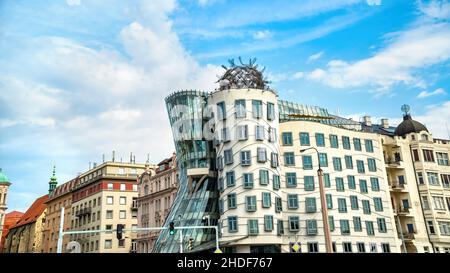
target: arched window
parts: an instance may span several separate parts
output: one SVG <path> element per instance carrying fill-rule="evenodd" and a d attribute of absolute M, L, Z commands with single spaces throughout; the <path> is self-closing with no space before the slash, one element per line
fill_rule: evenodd
<path fill-rule="evenodd" d="M 148 195 L 148 185 L 145 185 L 144 188 L 144 195 Z"/>

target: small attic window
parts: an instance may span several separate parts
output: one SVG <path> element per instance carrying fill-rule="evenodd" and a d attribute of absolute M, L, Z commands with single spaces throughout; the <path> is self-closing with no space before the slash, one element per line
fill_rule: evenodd
<path fill-rule="evenodd" d="M 428 135 L 424 134 L 421 135 L 421 140 L 424 141 L 428 141 Z"/>
<path fill-rule="evenodd" d="M 416 139 L 414 134 L 412 135 L 411 136 L 411 140 L 415 141 Z"/>

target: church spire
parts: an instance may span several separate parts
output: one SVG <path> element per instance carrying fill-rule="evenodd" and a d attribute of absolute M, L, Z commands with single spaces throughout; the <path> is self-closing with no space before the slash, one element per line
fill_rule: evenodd
<path fill-rule="evenodd" d="M 49 194 L 51 194 L 53 192 L 57 185 L 57 179 L 55 173 L 55 166 L 53 166 L 53 174 L 51 178 L 50 177 L 49 186 Z"/>

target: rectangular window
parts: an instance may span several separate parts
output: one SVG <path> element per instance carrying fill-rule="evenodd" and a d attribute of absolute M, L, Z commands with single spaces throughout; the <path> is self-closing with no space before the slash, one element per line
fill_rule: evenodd
<path fill-rule="evenodd" d="M 272 151 L 271 156 L 271 167 L 273 168 L 277 168 L 279 164 L 278 161 L 278 155 L 277 153 L 273 153 Z"/>
<path fill-rule="evenodd" d="M 224 189 L 224 181 L 222 177 L 221 176 L 218 180 L 218 188 L 221 193 Z"/>
<path fill-rule="evenodd" d="M 264 231 L 272 231 L 273 229 L 273 216 L 271 215 L 265 215 L 264 218 Z"/>
<path fill-rule="evenodd" d="M 419 184 L 421 184 L 421 185 L 425 184 L 423 176 L 423 173 L 421 172 L 417 172 L 417 175 Z"/>
<path fill-rule="evenodd" d="M 271 193 L 267 192 L 263 192 L 262 195 L 262 207 L 265 208 L 270 208 L 271 206 Z"/>
<path fill-rule="evenodd" d="M 279 197 L 275 197 L 275 210 L 277 213 L 282 211 L 282 199 Z"/>
<path fill-rule="evenodd" d="M 263 116 L 262 101 L 260 100 L 252 100 L 252 106 L 253 118 L 262 118 Z"/>
<path fill-rule="evenodd" d="M 255 139 L 258 140 L 264 140 L 265 138 L 265 130 L 264 126 L 260 125 L 256 125 L 255 128 Z"/>
<path fill-rule="evenodd" d="M 282 142 L 283 146 L 292 146 L 293 144 L 292 137 L 292 133 L 290 132 L 283 132 L 282 135 Z"/>
<path fill-rule="evenodd" d="M 351 189 L 356 189 L 355 177 L 353 175 L 349 175 L 347 176 L 348 184 L 348 188 Z"/>
<path fill-rule="evenodd" d="M 236 198 L 236 193 L 231 193 L 227 195 L 228 207 L 228 209 L 235 209 L 237 207 Z"/>
<path fill-rule="evenodd" d="M 284 233 L 284 228 L 283 221 L 279 219 L 278 221 L 277 219 L 277 235 L 283 235 Z"/>
<path fill-rule="evenodd" d="M 320 167 L 328 167 L 328 163 L 327 154 L 325 153 L 319 153 L 319 161 Z"/>
<path fill-rule="evenodd" d="M 331 183 L 329 174 L 325 173 L 324 175 L 323 173 L 324 187 L 329 188 L 331 187 Z"/>
<path fill-rule="evenodd" d="M 108 205 L 112 205 L 114 203 L 114 199 L 113 196 L 107 196 L 107 203 Z"/>
<path fill-rule="evenodd" d="M 353 210 L 357 210 L 359 209 L 358 200 L 357 196 L 350 196 L 351 208 Z"/>
<path fill-rule="evenodd" d="M 280 176 L 275 174 L 273 174 L 273 189 L 276 190 L 280 189 Z"/>
<path fill-rule="evenodd" d="M 305 191 L 314 191 L 315 187 L 314 176 L 304 176 L 304 183 Z"/>
<path fill-rule="evenodd" d="M 439 185 L 439 181 L 438 174 L 433 172 L 427 172 L 428 183 L 431 185 Z"/>
<path fill-rule="evenodd" d="M 267 105 L 267 119 L 270 120 L 275 120 L 275 107 L 273 103 L 268 102 Z"/>
<path fill-rule="evenodd" d="M 223 214 L 224 210 L 224 201 L 223 199 L 219 199 L 219 213 L 222 214 Z"/>
<path fill-rule="evenodd" d="M 449 154 L 445 153 L 436 152 L 436 156 L 438 165 L 447 166 L 449 166 L 449 160 L 448 155 Z"/>
<path fill-rule="evenodd" d="M 107 210 L 106 213 L 106 219 L 113 219 L 113 211 L 111 210 Z"/>
<path fill-rule="evenodd" d="M 217 159 L 217 167 L 219 170 L 223 170 L 223 158 L 222 156 L 218 156 Z"/>
<path fill-rule="evenodd" d="M 436 161 L 434 159 L 434 155 L 432 150 L 428 150 L 424 149 L 423 150 L 424 161 L 428 162 L 432 162 Z"/>
<path fill-rule="evenodd" d="M 269 127 L 269 134 L 268 138 L 269 142 L 276 142 L 277 140 L 277 138 L 276 129 L 272 127 Z"/>
<path fill-rule="evenodd" d="M 357 165 L 357 169 L 358 173 L 365 173 L 364 161 L 360 160 L 356 160 Z"/>
<path fill-rule="evenodd" d="M 261 170 L 260 169 L 259 174 L 260 185 L 268 185 L 269 183 L 269 172 L 266 170 Z"/>
<path fill-rule="evenodd" d="M 446 221 L 440 221 L 438 222 L 440 233 L 443 236 L 450 236 L 450 222 Z"/>
<path fill-rule="evenodd" d="M 266 148 L 260 147 L 258 147 L 257 150 L 257 162 L 262 163 L 266 162 L 267 160 L 267 155 Z"/>
<path fill-rule="evenodd" d="M 105 240 L 104 244 L 104 248 L 107 249 L 111 249 L 112 247 L 112 240 L 108 239 L 109 240 Z"/>
<path fill-rule="evenodd" d="M 379 182 L 378 178 L 373 177 L 371 178 L 370 179 L 371 183 L 371 187 L 372 191 L 380 191 Z"/>
<path fill-rule="evenodd" d="M 330 141 L 330 146 L 333 148 L 339 148 L 338 139 L 337 135 L 333 135 L 331 134 L 329 135 Z"/>
<path fill-rule="evenodd" d="M 369 171 L 374 172 L 378 171 L 377 170 L 376 163 L 375 159 L 371 158 L 369 158 L 367 159 L 368 163 L 368 167 Z"/>
<path fill-rule="evenodd" d="M 365 180 L 359 180 L 360 190 L 361 193 L 368 193 L 367 181 Z"/>
<path fill-rule="evenodd" d="M 345 156 L 345 161 L 346 169 L 353 169 L 353 165 L 352 156 Z"/>
<path fill-rule="evenodd" d="M 119 204 L 122 205 L 126 205 L 126 197 L 122 196 L 119 198 Z"/>
<path fill-rule="evenodd" d="M 366 152 L 371 152 L 375 151 L 373 149 L 373 144 L 372 140 L 367 140 L 366 138 L 365 143 L 365 148 Z"/>
<path fill-rule="evenodd" d="M 343 178 L 337 177 L 335 178 L 336 184 L 336 190 L 341 192 L 345 190 L 344 187 L 344 182 Z"/>
<path fill-rule="evenodd" d="M 347 220 L 340 220 L 340 224 L 341 232 L 342 235 L 349 235 L 350 233 L 350 228 L 349 221 Z"/>
<path fill-rule="evenodd" d="M 298 195 L 296 194 L 289 194 L 287 195 L 288 201 L 288 209 L 298 209 Z"/>
<path fill-rule="evenodd" d="M 251 235 L 257 235 L 259 232 L 258 224 L 258 220 L 256 219 L 249 219 L 248 222 L 248 234 Z"/>
<path fill-rule="evenodd" d="M 310 253 L 316 253 L 320 252 L 318 250 L 318 243 L 314 242 L 308 242 L 307 245 L 309 254 Z"/>
<path fill-rule="evenodd" d="M 379 232 L 382 233 L 386 233 L 387 231 L 386 222 L 384 218 L 377 218 L 377 223 Z"/>
<path fill-rule="evenodd" d="M 346 253 L 351 253 L 352 251 L 352 246 L 351 242 L 343 242 L 343 252 Z"/>
<path fill-rule="evenodd" d="M 119 219 L 126 219 L 126 211 L 124 210 L 120 210 L 119 213 Z"/>
<path fill-rule="evenodd" d="M 237 135 L 237 139 L 241 141 L 241 140 L 243 141 L 248 139 L 248 125 L 238 125 L 236 128 Z"/>
<path fill-rule="evenodd" d="M 362 230 L 361 218 L 356 216 L 354 216 L 353 219 L 353 223 L 355 232 L 361 232 Z"/>
<path fill-rule="evenodd" d="M 370 202 L 367 200 L 362 200 L 363 213 L 366 214 L 371 214 Z"/>
<path fill-rule="evenodd" d="M 306 197 L 305 200 L 306 212 L 308 213 L 312 213 L 316 212 L 316 198 L 314 197 Z"/>
<path fill-rule="evenodd" d="M 365 221 L 366 231 L 367 231 L 367 235 L 375 235 L 374 231 L 373 222 L 371 221 Z"/>
<path fill-rule="evenodd" d="M 235 114 L 236 118 L 245 118 L 246 116 L 246 101 L 242 99 L 240 100 L 236 100 L 235 103 Z"/>
<path fill-rule="evenodd" d="M 361 148 L 361 142 L 359 138 L 353 138 L 354 148 L 355 151 L 359 151 L 363 150 Z"/>
<path fill-rule="evenodd" d="M 325 141 L 324 134 L 320 133 L 317 133 L 315 134 L 316 138 L 316 145 L 319 147 L 324 147 L 325 145 Z"/>
<path fill-rule="evenodd" d="M 256 206 L 257 208 L 256 201 L 256 196 L 246 196 L 246 211 L 248 212 L 252 212 L 256 211 Z"/>
<path fill-rule="evenodd" d="M 335 230 L 335 228 L 334 217 L 332 216 L 328 216 L 329 228 L 331 232 Z"/>
<path fill-rule="evenodd" d="M 289 226 L 289 230 L 295 232 L 299 231 L 300 227 L 299 221 L 299 217 L 297 216 L 289 216 L 288 218 Z"/>
<path fill-rule="evenodd" d="M 317 235 L 317 221 L 313 219 L 308 219 L 306 223 L 307 227 L 307 235 Z"/>
<path fill-rule="evenodd" d="M 330 194 L 326 194 L 326 199 L 327 207 L 328 209 L 332 209 L 333 207 L 332 195 Z"/>
<path fill-rule="evenodd" d="M 429 210 L 430 208 L 429 201 L 427 196 L 423 196 L 422 198 L 423 202 L 423 209 L 425 210 Z"/>
<path fill-rule="evenodd" d="M 233 162 L 233 153 L 232 149 L 227 149 L 229 150 L 224 150 L 224 160 L 226 165 L 232 164 Z"/>
<path fill-rule="evenodd" d="M 243 175 L 244 185 L 244 189 L 248 189 L 253 188 L 254 183 L 253 182 L 253 173 L 244 173 Z"/>
<path fill-rule="evenodd" d="M 342 171 L 342 169 L 341 158 L 337 157 L 333 157 L 333 166 L 335 171 Z"/>
<path fill-rule="evenodd" d="M 310 146 L 310 142 L 309 133 L 305 132 L 301 132 L 300 135 L 300 145 L 303 146 Z"/>
<path fill-rule="evenodd" d="M 310 156 L 304 155 L 303 157 L 302 155 L 303 169 L 305 170 L 309 170 L 313 168 L 312 163 L 312 157 Z"/>
<path fill-rule="evenodd" d="M 296 173 L 286 173 L 286 187 L 295 187 L 297 186 L 297 182 Z"/>
<path fill-rule="evenodd" d="M 365 253 L 366 251 L 365 247 L 365 243 L 361 242 L 358 242 L 357 245 L 359 254 L 360 253 Z"/>
<path fill-rule="evenodd" d="M 382 199 L 378 197 L 375 197 L 373 198 L 375 211 L 383 211 L 383 208 Z"/>
<path fill-rule="evenodd" d="M 350 144 L 350 138 L 346 136 L 342 136 L 342 140 L 343 148 L 349 150 L 351 149 Z"/>
<path fill-rule="evenodd" d="M 235 175 L 234 171 L 228 171 L 230 172 L 226 172 L 226 179 L 227 187 L 230 187 L 235 186 Z"/>
<path fill-rule="evenodd" d="M 228 128 L 224 128 L 222 129 L 221 130 L 221 140 L 224 142 L 229 142 L 230 140 L 230 135 L 229 130 Z"/>
<path fill-rule="evenodd" d="M 443 197 L 437 196 L 431 196 L 433 197 L 434 207 L 437 210 L 445 210 L 445 205 Z"/>
<path fill-rule="evenodd" d="M 346 199 L 344 198 L 338 198 L 338 211 L 341 213 L 346 213 L 347 211 Z"/>
<path fill-rule="evenodd" d="M 381 244 L 382 252 L 385 253 L 389 253 L 391 252 L 389 243 L 383 243 Z"/>
<path fill-rule="evenodd" d="M 241 151 L 240 154 L 241 165 L 244 166 L 252 165 L 251 164 L 251 151 L 247 150 L 248 151 Z"/>
<path fill-rule="evenodd" d="M 413 151 L 413 159 L 415 162 L 420 161 L 419 157 L 419 153 L 417 149 L 415 149 L 411 150 Z"/>
<path fill-rule="evenodd" d="M 225 103 L 223 102 L 220 102 L 218 103 L 217 104 L 218 119 L 220 120 L 222 120 L 226 119 L 226 112 Z"/>
<path fill-rule="evenodd" d="M 444 188 L 450 188 L 450 174 L 441 174 L 441 181 Z"/>
<path fill-rule="evenodd" d="M 228 230 L 230 233 L 237 232 L 238 230 L 238 223 L 237 223 L 238 221 L 237 216 L 228 216 Z"/>
<path fill-rule="evenodd" d="M 284 155 L 285 166 L 295 166 L 295 157 L 293 152 L 285 152 Z"/>

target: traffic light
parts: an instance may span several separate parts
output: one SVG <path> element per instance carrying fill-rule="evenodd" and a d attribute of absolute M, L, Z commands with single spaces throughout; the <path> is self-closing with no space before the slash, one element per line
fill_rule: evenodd
<path fill-rule="evenodd" d="M 117 224 L 116 233 L 117 239 L 120 240 L 121 240 L 123 236 L 123 232 L 124 226 L 123 224 Z"/>
<path fill-rule="evenodd" d="M 174 235 L 175 231 L 174 226 L 174 222 L 170 222 L 169 227 L 169 233 L 170 235 Z"/>

